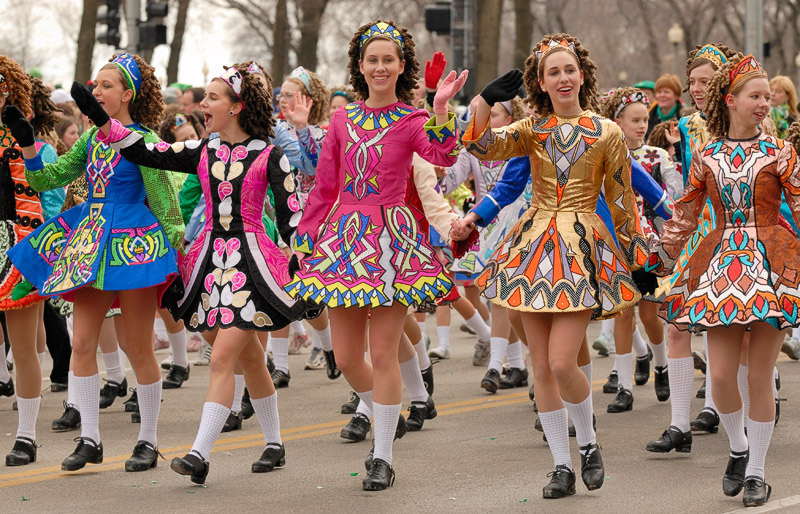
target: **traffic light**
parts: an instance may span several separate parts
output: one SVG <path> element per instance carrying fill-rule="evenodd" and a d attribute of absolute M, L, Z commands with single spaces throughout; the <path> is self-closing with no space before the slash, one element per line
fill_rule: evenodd
<path fill-rule="evenodd" d="M 120 34 L 120 23 L 121 19 L 120 12 L 120 0 L 98 0 L 97 23 L 106 27 L 100 28 L 97 32 L 97 41 L 103 44 L 119 47 L 121 39 Z"/>
<path fill-rule="evenodd" d="M 441 35 L 446 35 L 450 34 L 451 26 L 451 2 L 447 1 L 439 1 L 435 4 L 425 6 L 425 26 L 428 31 L 437 33 Z"/>
<path fill-rule="evenodd" d="M 168 14 L 168 3 L 164 1 L 148 0 L 145 9 L 147 16 L 147 21 L 143 22 L 139 25 L 139 47 L 151 49 L 163 44 L 167 44 L 167 28 L 164 23 L 164 19 Z"/>

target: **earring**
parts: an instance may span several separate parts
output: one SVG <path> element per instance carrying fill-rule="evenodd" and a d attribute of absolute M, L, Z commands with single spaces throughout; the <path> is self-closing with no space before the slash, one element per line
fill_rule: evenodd
<path fill-rule="evenodd" d="M 233 111 L 229 111 L 229 116 L 233 117 L 234 115 Z"/>

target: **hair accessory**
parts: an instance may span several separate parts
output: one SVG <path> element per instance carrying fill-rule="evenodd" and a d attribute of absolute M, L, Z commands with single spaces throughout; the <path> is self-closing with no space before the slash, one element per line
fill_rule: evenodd
<path fill-rule="evenodd" d="M 338 96 L 345 98 L 350 102 L 353 100 L 350 95 L 348 95 L 345 91 L 341 90 L 336 90 L 331 94 L 331 98 Z"/>
<path fill-rule="evenodd" d="M 2 74 L 0 74 L 0 96 L 6 98 L 8 97 L 10 93 L 9 91 L 9 87 L 7 82 Z"/>
<path fill-rule="evenodd" d="M 693 62 L 698 59 L 704 58 L 712 62 L 716 67 L 718 69 L 727 62 L 727 58 L 724 53 L 714 46 L 710 44 L 706 44 L 699 50 L 694 59 Z"/>
<path fill-rule="evenodd" d="M 112 62 L 112 64 L 116 65 L 122 73 L 129 87 L 133 91 L 133 95 L 131 102 L 135 100 L 137 95 L 140 90 L 142 82 L 142 77 L 141 72 L 134 58 L 128 53 L 124 53 L 117 56 Z"/>
<path fill-rule="evenodd" d="M 513 115 L 513 104 L 512 100 L 507 100 L 509 101 L 505 101 L 499 102 L 505 109 L 509 114 L 509 115 Z"/>
<path fill-rule="evenodd" d="M 184 124 L 188 123 L 188 119 L 186 117 L 183 113 L 176 113 L 175 116 L 175 122 L 174 124 L 175 128 L 176 128 Z"/>
<path fill-rule="evenodd" d="M 385 22 L 378 22 L 367 29 L 361 36 L 359 44 L 359 48 L 362 49 L 369 40 L 376 36 L 383 36 L 392 40 L 398 44 L 402 50 L 404 47 L 404 41 L 402 36 L 398 30 L 393 26 Z"/>
<path fill-rule="evenodd" d="M 765 71 L 752 54 L 751 54 L 744 57 L 731 71 L 729 75 L 730 80 L 728 86 L 722 90 L 723 95 L 727 95 L 729 91 L 733 88 L 734 84 L 747 75 L 752 74 L 765 74 Z"/>
<path fill-rule="evenodd" d="M 253 62 L 247 67 L 247 72 L 253 74 L 258 74 L 264 76 L 265 76 L 264 72 L 262 70 L 259 66 L 259 65 L 254 62 Z"/>
<path fill-rule="evenodd" d="M 218 77 L 228 84 L 232 88 L 238 98 L 239 96 L 240 98 L 243 79 L 241 74 L 235 67 L 231 66 L 224 72 Z"/>
<path fill-rule="evenodd" d="M 642 103 L 646 106 L 649 106 L 649 101 L 647 97 L 642 91 L 636 91 L 627 96 L 622 96 L 620 105 L 615 110 L 613 118 L 616 119 L 624 108 L 629 105 L 637 102 Z"/>
<path fill-rule="evenodd" d="M 574 45 L 573 43 L 569 42 L 565 39 L 558 40 L 550 40 L 540 45 L 536 50 L 536 55 L 538 62 L 538 67 L 541 67 L 543 57 L 547 55 L 547 53 L 557 48 L 562 47 L 572 53 L 577 58 Z"/>
<path fill-rule="evenodd" d="M 300 66 L 291 71 L 290 78 L 296 79 L 302 82 L 306 89 L 310 95 L 312 91 L 311 86 L 311 78 L 309 74 L 305 68 Z"/>

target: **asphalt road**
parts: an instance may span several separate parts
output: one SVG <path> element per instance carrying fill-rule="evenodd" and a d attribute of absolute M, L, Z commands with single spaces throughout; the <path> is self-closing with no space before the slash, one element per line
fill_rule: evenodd
<path fill-rule="evenodd" d="M 256 418 L 246 421 L 243 430 L 221 435 L 215 447 L 207 486 L 195 486 L 169 469 L 169 459 L 186 453 L 195 437 L 207 384 L 208 367 L 193 367 L 190 380 L 179 390 L 165 391 L 159 429 L 159 446 L 168 461 L 161 461 L 157 469 L 142 473 L 125 473 L 123 464 L 135 444 L 138 430 L 123 410 L 121 399 L 100 414 L 101 434 L 105 449 L 105 462 L 74 473 L 61 472 L 60 461 L 74 449 L 77 432 L 51 433 L 50 422 L 61 414 L 66 393 L 51 393 L 46 381 L 38 427 L 39 461 L 23 468 L 0 468 L 0 513 L 55 512 L 234 512 L 241 509 L 286 512 L 516 512 L 645 513 L 681 512 L 724 513 L 742 509 L 741 498 L 727 498 L 721 492 L 721 478 L 727 461 L 728 445 L 725 433 L 695 437 L 692 454 L 652 454 L 643 450 L 647 441 L 658 438 L 669 422 L 669 404 L 656 401 L 652 383 L 634 388 L 635 402 L 633 412 L 607 415 L 605 407 L 613 398 L 600 391 L 614 359 L 594 356 L 594 402 L 607 477 L 602 489 L 589 493 L 579 480 L 577 495 L 563 500 L 542 500 L 541 489 L 553 464 L 540 432 L 533 431 L 535 417 L 526 387 L 490 395 L 478 387 L 485 370 L 470 365 L 474 337 L 457 330 L 462 319 L 453 313 L 452 359 L 435 364 L 435 395 L 439 417 L 426 423 L 421 433 L 410 433 L 394 446 L 395 486 L 382 493 L 362 492 L 363 462 L 371 442 L 348 443 L 338 433 L 350 417 L 338 413 L 350 390 L 343 378 L 331 382 L 322 371 L 303 371 L 307 354 L 290 356 L 291 386 L 279 391 L 279 406 L 287 459 L 286 467 L 267 474 L 250 474 L 250 463 L 258 458 L 264 443 Z M 783 354 L 778 364 L 783 384 L 781 395 L 787 398 L 766 462 L 766 479 L 773 487 L 773 498 L 765 507 L 747 512 L 800 512 L 800 483 L 797 465 L 800 443 L 800 362 L 789 361 Z M 12 448 L 17 422 L 9 397 L 0 399 L 0 447 L 5 452 Z M 571 440 L 573 465 L 581 467 L 576 442 Z M 702 400 L 693 399 L 692 416 L 702 408 Z M 435 321 L 428 319 L 428 333 L 435 339 Z M 599 323 L 590 325 L 590 340 L 599 332 Z M 702 374 L 695 377 L 695 391 L 701 384 Z M 699 351 L 703 344 L 698 337 L 693 343 Z"/>

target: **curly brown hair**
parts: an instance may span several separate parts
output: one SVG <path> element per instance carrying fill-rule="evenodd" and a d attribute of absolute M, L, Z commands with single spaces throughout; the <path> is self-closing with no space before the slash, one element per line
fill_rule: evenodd
<path fill-rule="evenodd" d="M 167 115 L 158 128 L 158 135 L 161 140 L 171 144 L 176 141 L 175 134 L 175 130 L 177 127 L 177 121 L 179 116 L 183 116 L 183 123 L 189 123 L 194 129 L 199 138 L 202 133 L 202 127 L 195 117 L 193 115 L 180 112 L 174 112 L 169 115 Z"/>
<path fill-rule="evenodd" d="M 139 56 L 131 54 L 139 69 L 142 77 L 141 89 L 136 93 L 136 98 L 128 106 L 130 116 L 133 121 L 143 126 L 151 129 L 158 126 L 163 116 L 164 102 L 159 82 L 155 74 L 155 69 Z M 116 70 L 124 89 L 129 90 L 130 88 L 122 73 L 117 66 L 111 63 L 119 54 L 115 54 L 109 60 L 109 64 L 104 65 L 101 69 L 112 69 Z"/>
<path fill-rule="evenodd" d="M 730 86 L 730 72 L 744 57 L 741 53 L 737 53 L 715 72 L 707 87 L 705 113 L 707 118 L 706 129 L 712 137 L 723 137 L 727 134 L 730 127 L 730 120 L 723 90 Z M 767 74 L 757 74 L 753 73 L 747 78 L 738 81 L 728 93 L 732 95 L 738 94 L 747 82 L 753 78 L 767 78 Z"/>
<path fill-rule="evenodd" d="M 792 123 L 788 129 L 786 133 L 785 140 L 793 145 L 796 151 L 796 152 L 800 153 L 800 120 Z"/>
<path fill-rule="evenodd" d="M 248 72 L 246 66 L 239 65 L 235 67 L 242 77 L 241 93 L 238 97 L 232 88 L 226 88 L 228 98 L 235 103 L 242 102 L 246 107 L 238 114 L 238 121 L 243 131 L 249 135 L 263 140 L 267 142 L 274 136 L 275 121 L 273 117 L 272 103 L 270 91 L 263 84 L 255 74 Z M 223 81 L 220 77 L 212 79 Z M 226 70 L 231 68 L 226 66 Z"/>
<path fill-rule="evenodd" d="M 386 40 L 389 38 L 382 36 L 373 36 L 362 49 L 360 45 L 361 36 L 373 25 L 383 22 L 395 27 L 403 38 L 404 45 L 402 49 L 398 46 L 398 56 L 405 61 L 403 73 L 398 76 L 395 91 L 398 100 L 411 106 L 414 100 L 414 92 L 419 76 L 419 64 L 415 52 L 415 44 L 412 37 L 407 28 L 400 27 L 392 20 L 383 20 L 379 19 L 360 27 L 351 40 L 348 54 L 349 58 L 348 69 L 350 76 L 350 84 L 363 101 L 369 98 L 369 89 L 364 76 L 361 72 L 359 65 L 362 53 L 372 41 L 380 39 Z"/>
<path fill-rule="evenodd" d="M 622 102 L 622 97 L 628 97 L 636 92 L 643 93 L 640 89 L 628 86 L 613 90 L 601 100 L 598 112 L 601 116 L 614 121 L 616 111 Z M 650 107 L 646 102 L 641 102 L 647 107 Z"/>
<path fill-rule="evenodd" d="M 50 98 L 50 92 L 44 85 L 42 81 L 29 75 L 32 86 L 31 93 L 31 103 L 34 114 L 32 122 L 35 134 L 38 138 L 43 134 L 52 131 L 60 118 L 56 113 L 59 110 Z"/>
<path fill-rule="evenodd" d="M 668 151 L 673 145 L 666 139 L 666 130 L 670 127 L 671 121 L 660 123 L 654 126 L 649 135 L 646 142 L 647 145 L 661 148 Z"/>
<path fill-rule="evenodd" d="M 706 64 L 710 64 L 716 72 L 718 68 L 717 65 L 712 61 L 704 57 L 696 58 L 697 53 L 706 45 L 697 45 L 689 54 L 689 56 L 686 62 L 686 80 L 683 92 L 688 92 L 690 85 L 689 76 L 694 69 Z M 718 43 L 710 43 L 712 45 L 725 55 L 726 59 L 729 59 L 736 55 L 736 52 L 724 44 Z M 692 105 L 696 106 L 694 99 L 690 96 Z"/>
<path fill-rule="evenodd" d="M 234 63 L 233 66 L 238 69 L 242 68 L 247 69 L 253 64 L 257 66 L 265 78 L 268 85 L 267 88 L 271 100 L 273 93 L 273 85 L 272 78 L 269 72 L 259 63 L 255 61 L 252 60 L 241 63 Z"/>
<path fill-rule="evenodd" d="M 535 108 L 540 117 L 544 117 L 553 113 L 553 105 L 548 93 L 542 91 L 538 81 L 544 77 L 541 73 L 536 51 L 542 44 L 546 44 L 551 40 L 565 40 L 573 45 L 580 69 L 584 76 L 584 80 L 579 93 L 579 101 L 582 109 L 597 110 L 598 106 L 598 81 L 596 75 L 597 65 L 589 56 L 589 52 L 576 37 L 564 33 L 546 34 L 534 48 L 531 54 L 525 61 L 524 82 L 528 96 L 525 101 Z M 557 51 L 568 51 L 568 49 L 557 47 L 549 51 L 544 58 Z"/>
<path fill-rule="evenodd" d="M 6 104 L 15 106 L 26 115 L 30 114 L 31 110 L 30 99 L 32 86 L 29 77 L 18 63 L 9 57 L 0 54 L 0 72 L 7 84 L 9 95 L 6 99 Z"/>
<path fill-rule="evenodd" d="M 303 82 L 299 79 L 290 77 L 287 80 L 299 86 L 304 95 L 312 100 L 312 105 L 309 113 L 308 122 L 309 125 L 317 125 L 327 119 L 327 115 L 330 102 L 330 91 L 319 77 L 312 71 L 306 70 L 310 78 L 310 83 L 311 91 L 308 90 Z"/>

